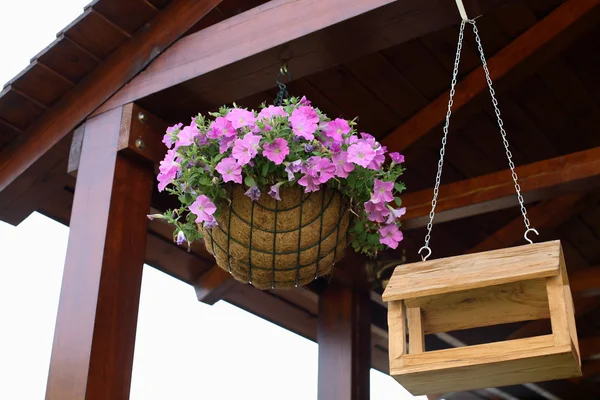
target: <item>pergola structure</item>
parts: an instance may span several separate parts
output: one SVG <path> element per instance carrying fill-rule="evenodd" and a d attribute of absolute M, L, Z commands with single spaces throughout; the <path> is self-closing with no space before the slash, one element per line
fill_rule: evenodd
<path fill-rule="evenodd" d="M 319 343 L 319 400 L 368 399 L 370 366 L 385 372 L 388 368 L 386 310 L 380 296 L 383 282 L 403 257 L 402 250 L 384 253 L 373 263 L 351 255 L 341 262 L 330 281 L 320 279 L 307 287 L 288 291 L 264 292 L 236 282 L 216 266 L 200 242 L 188 251 L 172 243 L 172 228 L 145 215 L 169 208 L 172 200 L 155 190 L 155 169 L 165 150 L 160 140 L 166 126 L 233 101 L 248 108 L 275 99 L 275 76 L 283 63 L 292 72 L 291 94 L 305 95 L 330 116 L 360 117 L 359 127 L 381 139 L 390 151 L 404 152 L 407 161 L 405 242 L 406 260 L 416 261 L 429 209 L 441 127 L 446 111 L 449 85 L 460 18 L 453 0 L 95 0 L 0 93 L 0 219 L 16 225 L 36 210 L 71 227 L 46 396 L 48 400 L 128 399 L 142 271 L 144 262 L 191 285 L 201 301 L 212 305 L 221 298 Z M 583 369 L 583 378 L 446 394 L 445 399 L 599 399 L 596 377 L 600 372 L 600 266 L 600 133 L 600 0 L 466 0 L 467 13 L 478 21 L 532 223 L 541 233 L 540 239 L 562 239 L 575 303 Z M 454 104 L 454 115 L 432 243 L 436 258 L 522 244 L 524 231 L 473 38 L 467 32 Z M 544 320 L 426 335 L 426 349 L 437 349 L 547 333 L 551 325 Z"/>

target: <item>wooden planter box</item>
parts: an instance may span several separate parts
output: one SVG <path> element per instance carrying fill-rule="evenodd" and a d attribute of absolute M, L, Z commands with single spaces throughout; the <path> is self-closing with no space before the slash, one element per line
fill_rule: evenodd
<path fill-rule="evenodd" d="M 414 395 L 442 393 L 567 378 L 581 376 L 581 366 L 572 299 L 560 241 L 546 242 L 480 253 L 397 266 L 383 294 L 383 299 L 388 305 L 390 374 Z M 424 346 L 424 335 L 470 328 L 546 318 L 551 318 L 552 334 L 541 336 L 427 352 Z M 407 329 L 409 339 L 406 345 Z"/>

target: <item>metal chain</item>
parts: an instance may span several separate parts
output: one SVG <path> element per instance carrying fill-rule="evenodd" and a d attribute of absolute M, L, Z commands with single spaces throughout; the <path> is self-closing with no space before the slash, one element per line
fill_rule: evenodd
<path fill-rule="evenodd" d="M 519 183 L 508 141 L 494 89 L 484 53 L 483 48 L 475 20 L 463 20 L 461 23 L 454 66 L 448 106 L 445 123 L 443 130 L 442 146 L 440 152 L 440 159 L 439 159 L 431 211 L 429 215 L 430 218 L 427 227 L 427 233 L 425 237 L 425 245 L 417 252 L 422 255 L 422 259 L 425 260 L 431 255 L 431 249 L 429 245 L 439 190 L 440 184 L 450 119 L 457 78 L 465 26 L 467 22 L 472 25 L 479 53 L 493 105 L 506 154 L 520 207 L 526 229 L 524 237 L 529 243 L 534 243 L 526 236 L 531 232 L 540 235 L 535 229 L 530 227 L 530 223 Z M 424 249 L 429 252 L 424 256 L 421 253 Z"/>
<path fill-rule="evenodd" d="M 448 133 L 449 131 L 450 119 L 452 112 L 453 99 L 455 94 L 455 88 L 457 81 L 460 59 L 464 33 L 464 29 L 466 21 L 461 22 L 460 28 L 454 64 L 447 111 L 443 131 L 442 145 L 440 150 L 440 154 L 432 202 L 432 207 L 429 216 L 429 221 L 427 225 L 427 233 L 425 237 L 425 245 L 419 249 L 418 253 L 422 256 L 423 260 L 426 260 L 431 254 L 431 249 L 429 245 L 437 201 L 441 179 Z M 423 250 L 427 250 L 428 254 L 424 256 L 421 253 Z"/>

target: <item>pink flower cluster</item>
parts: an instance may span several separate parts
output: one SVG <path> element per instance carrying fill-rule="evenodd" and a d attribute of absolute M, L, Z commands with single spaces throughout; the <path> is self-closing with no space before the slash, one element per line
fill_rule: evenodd
<path fill-rule="evenodd" d="M 332 180 L 346 179 L 357 167 L 380 172 L 386 159 L 387 149 L 371 135 L 363 132 L 358 135 L 352 134 L 352 122 L 339 118 L 329 121 L 324 117 L 303 97 L 293 109 L 270 105 L 257 113 L 236 107 L 218 117 L 207 127 L 193 120 L 187 127 L 180 124 L 169 127 L 162 141 L 169 148 L 165 158 L 160 164 L 158 191 L 162 191 L 180 175 L 182 158 L 178 153 L 179 149 L 194 145 L 201 147 L 219 148 L 219 162 L 211 166 L 209 161 L 204 160 L 198 165 L 205 166 L 209 179 L 244 184 L 243 173 L 256 164 L 256 157 L 263 157 L 277 166 L 284 165 L 289 183 L 295 181 L 304 188 L 304 192 L 314 192 Z M 397 220 L 406 212 L 405 208 L 395 209 L 389 204 L 394 201 L 394 183 L 375 179 L 371 198 L 363 204 L 368 220 L 380 225 L 380 242 L 394 249 L 403 238 L 397 226 Z M 216 223 L 213 216 L 216 207 L 207 196 L 200 194 L 189 208 L 197 217 L 196 221 L 211 225 Z M 282 179 L 271 186 L 268 195 L 280 201 L 279 189 L 286 182 Z M 262 191 L 254 184 L 246 193 L 253 200 L 259 200 Z M 398 153 L 389 153 L 391 165 L 404 163 L 404 157 Z M 284 138 L 280 126 L 288 123 L 287 132 L 291 129 L 290 142 Z M 291 147 L 295 153 L 291 155 Z"/>

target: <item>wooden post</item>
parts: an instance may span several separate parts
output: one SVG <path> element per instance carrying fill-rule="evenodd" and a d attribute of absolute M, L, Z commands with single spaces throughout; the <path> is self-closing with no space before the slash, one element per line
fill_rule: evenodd
<path fill-rule="evenodd" d="M 369 384 L 371 363 L 370 300 L 368 292 L 347 286 L 334 279 L 319 297 L 319 315 L 317 341 L 319 345 L 319 357 L 318 400 L 369 400 L 370 389 Z"/>
<path fill-rule="evenodd" d="M 129 395 L 139 300 L 146 241 L 147 219 L 154 178 L 152 170 L 135 162 L 124 153 L 118 151 L 124 135 L 130 135 L 131 121 L 124 121 L 126 105 L 95 117 L 86 122 L 70 226 L 70 231 L 46 395 L 47 400 L 129 399 Z"/>

